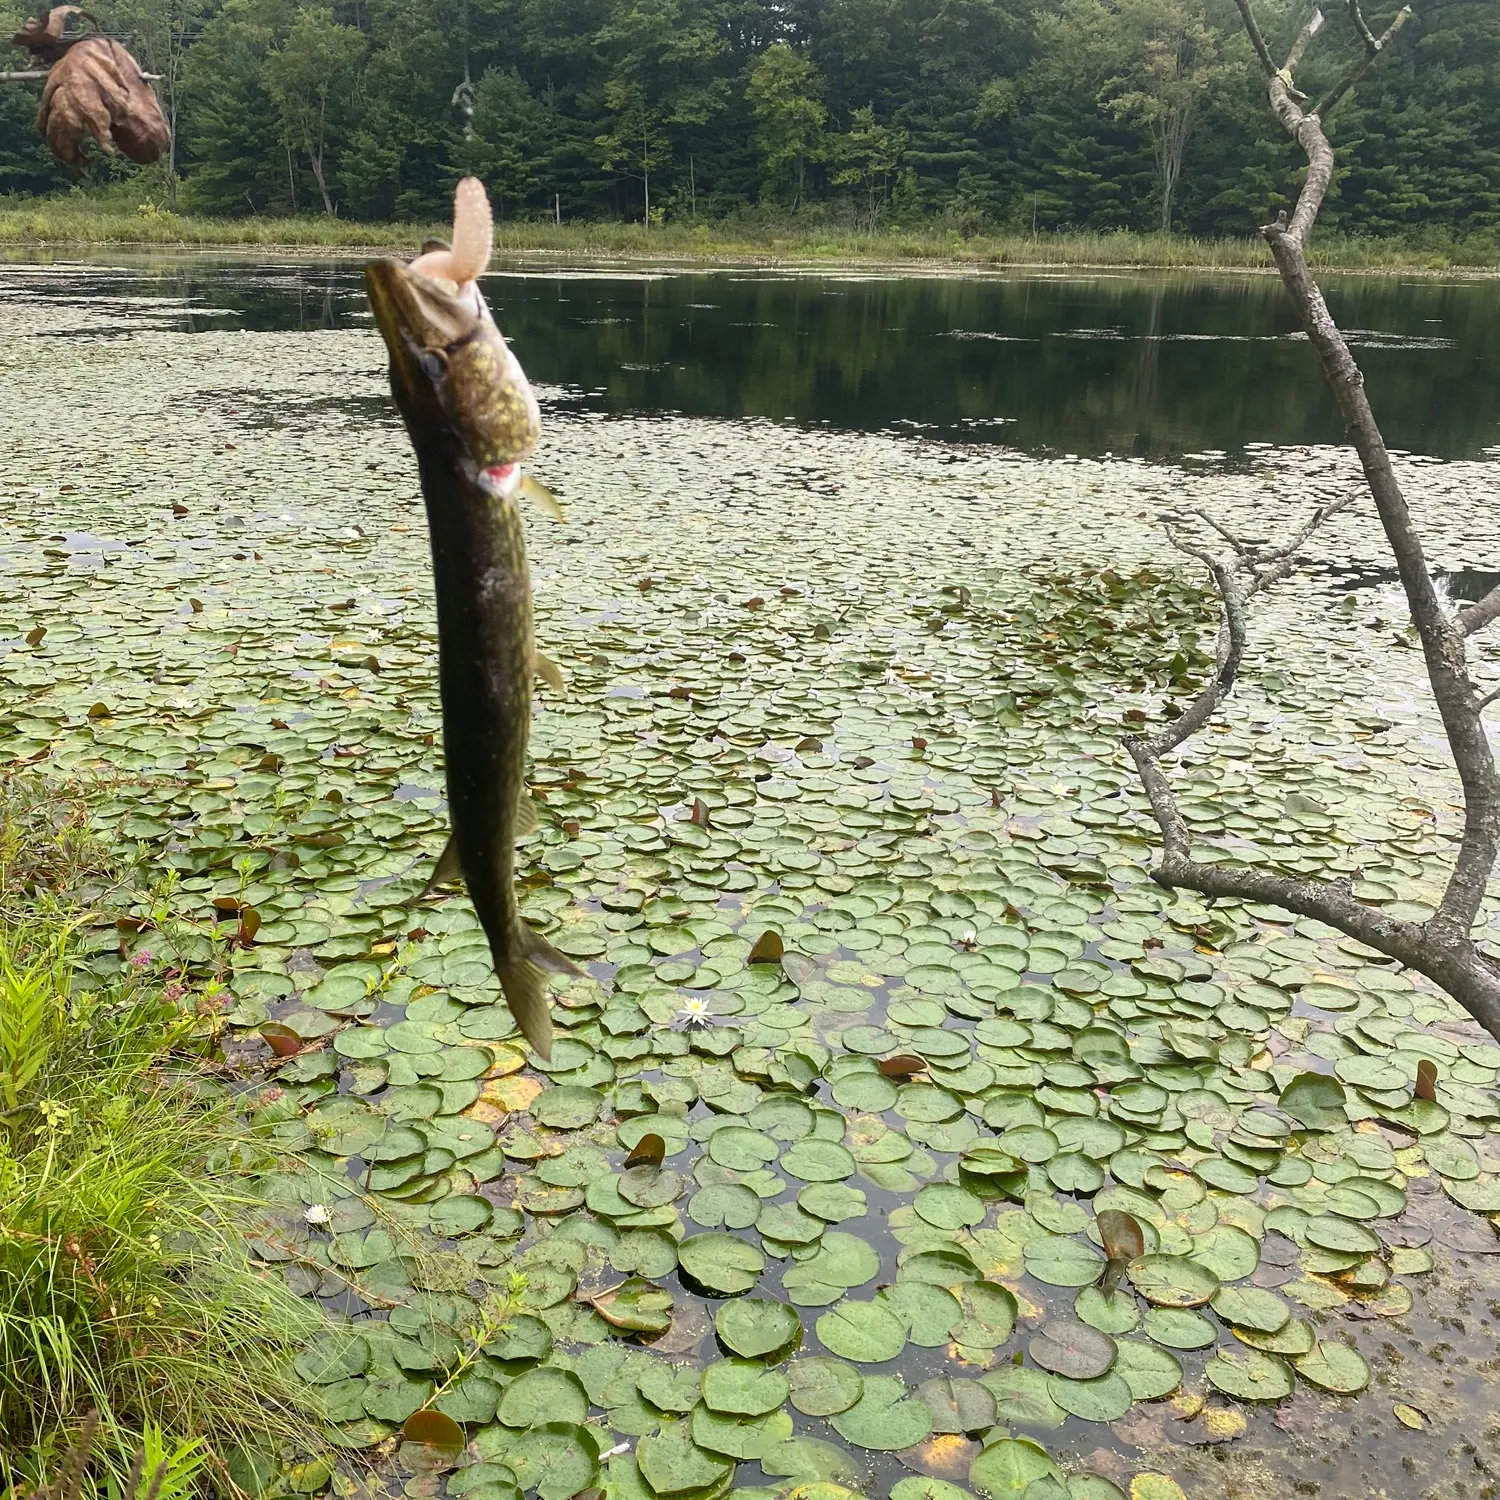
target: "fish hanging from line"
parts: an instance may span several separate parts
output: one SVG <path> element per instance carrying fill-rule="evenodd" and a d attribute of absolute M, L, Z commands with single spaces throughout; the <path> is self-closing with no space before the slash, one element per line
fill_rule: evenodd
<path fill-rule="evenodd" d="M 525 776 L 535 677 L 561 690 L 561 674 L 534 648 L 530 576 L 518 501 L 530 497 L 561 520 L 556 498 L 520 470 L 540 441 L 540 411 L 523 370 L 491 317 L 477 283 L 493 248 L 490 208 L 481 183 L 470 177 L 457 186 L 452 245 L 431 242 L 413 263 L 376 259 L 365 268 L 370 305 L 389 351 L 391 391 L 415 451 L 429 526 L 438 618 L 440 690 L 451 836 L 433 876 L 432 885 L 462 876 L 483 927 L 503 994 L 524 1036 L 543 1058 L 550 1060 L 552 1031 L 544 974 L 578 975 L 582 972 L 521 918 L 515 888 L 515 840 L 537 827 L 537 812 Z"/>

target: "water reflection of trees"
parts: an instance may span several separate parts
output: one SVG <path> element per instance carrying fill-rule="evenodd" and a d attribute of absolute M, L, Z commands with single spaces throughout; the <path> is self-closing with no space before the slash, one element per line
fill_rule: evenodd
<path fill-rule="evenodd" d="M 1157 453 L 1240 447 L 1245 442 L 1318 442 L 1339 438 L 1334 410 L 1308 367 L 1275 283 L 1265 278 L 1123 277 L 993 280 L 684 277 L 654 282 L 509 282 L 504 289 L 506 323 L 536 377 L 589 390 L 607 407 L 782 418 L 862 429 L 904 423 L 922 429 L 1063 452 Z M 1500 439 L 1495 396 L 1482 377 L 1485 346 L 1500 329 L 1500 298 L 1492 288 L 1348 280 L 1332 293 L 1345 326 L 1374 329 L 1402 340 L 1452 339 L 1452 348 L 1362 348 L 1361 358 L 1387 409 L 1403 413 L 1392 436 L 1397 446 L 1443 454 L 1471 453 Z"/>
<path fill-rule="evenodd" d="M 1339 440 L 1339 424 L 1272 277 L 1076 273 L 1004 279 L 761 274 L 750 270 L 648 277 L 623 269 L 617 276 L 497 276 L 486 282 L 489 296 L 535 380 L 569 386 L 603 409 L 791 420 L 862 430 L 892 427 L 1060 453 L 1150 455 L 1237 448 L 1247 442 L 1295 443 Z M 1433 282 L 1344 276 L 1329 283 L 1330 303 L 1344 328 L 1379 331 L 1393 347 L 1356 346 L 1397 447 L 1446 456 L 1470 455 L 1500 442 L 1500 389 L 1485 358 L 1500 342 L 1500 286 L 1490 282 Z M 158 258 L 132 266 L 101 267 L 65 284 L 37 282 L 34 292 L 77 300 L 141 297 L 175 305 L 184 329 L 346 327 L 365 314 L 359 264 L 233 266 L 190 259 Z"/>

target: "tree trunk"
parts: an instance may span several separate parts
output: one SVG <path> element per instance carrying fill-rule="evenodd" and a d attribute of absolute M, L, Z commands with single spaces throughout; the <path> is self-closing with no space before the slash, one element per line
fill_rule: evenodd
<path fill-rule="evenodd" d="M 310 165 L 322 200 L 325 216 L 335 217 L 334 209 L 327 188 L 322 166 L 322 150 L 314 150 L 311 140 L 307 140 L 306 147 Z"/>

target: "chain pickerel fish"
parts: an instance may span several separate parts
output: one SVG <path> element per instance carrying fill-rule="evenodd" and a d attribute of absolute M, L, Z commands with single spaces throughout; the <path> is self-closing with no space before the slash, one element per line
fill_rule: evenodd
<path fill-rule="evenodd" d="M 559 515 L 551 495 L 519 472 L 541 436 L 538 407 L 524 372 L 492 319 L 474 280 L 490 260 L 489 206 L 479 182 L 468 178 L 458 188 L 453 245 L 430 244 L 411 266 L 390 258 L 371 261 L 366 270 L 369 301 L 389 351 L 391 390 L 415 451 L 429 526 L 439 632 L 439 672 L 451 837 L 433 876 L 433 885 L 462 875 L 486 935 L 503 994 L 525 1037 L 544 1059 L 550 1059 L 552 1030 L 543 972 L 577 975 L 580 971 L 521 919 L 515 887 L 515 839 L 536 827 L 537 814 L 524 777 L 536 675 L 561 688 L 561 678 L 534 646 L 530 577 L 518 501 L 526 494 Z"/>

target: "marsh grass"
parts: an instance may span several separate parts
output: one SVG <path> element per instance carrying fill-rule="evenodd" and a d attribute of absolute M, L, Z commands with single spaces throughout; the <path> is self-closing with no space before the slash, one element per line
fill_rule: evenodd
<path fill-rule="evenodd" d="M 108 864 L 65 801 L 45 804 L 13 783 L 0 792 L 0 1127 L 0 1497 L 35 1486 L 57 1461 L 91 1410 L 100 1416 L 92 1478 L 123 1485 L 134 1452 L 143 1447 L 175 1473 L 220 1467 L 236 1441 L 305 1440 L 312 1418 L 288 1363 L 297 1344 L 323 1324 L 320 1314 L 250 1266 L 236 1225 L 249 1205 L 240 1185 L 245 1161 L 195 1055 L 198 1022 L 138 968 L 105 985 L 85 985 L 75 955 L 77 877 L 108 878 Z"/>
<path fill-rule="evenodd" d="M 1009 266 L 1069 266 L 1272 270 L 1269 253 L 1258 235 L 1217 239 L 1127 231 L 1062 231 L 1033 234 L 999 229 L 978 231 L 941 220 L 869 231 L 833 212 L 791 216 L 752 208 L 715 222 L 682 220 L 647 229 L 634 222 L 503 221 L 496 226 L 496 252 L 644 258 L 923 262 L 994 268 Z M 368 223 L 328 217 L 218 218 L 169 211 L 128 182 L 109 189 L 50 198 L 0 197 L 0 247 L 99 246 L 258 248 L 303 251 L 391 249 L 409 254 L 426 238 L 447 233 L 445 225 Z M 1436 229 L 1409 240 L 1323 233 L 1309 252 L 1314 265 L 1353 270 L 1431 271 L 1500 268 L 1500 237 L 1458 236 Z"/>

